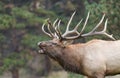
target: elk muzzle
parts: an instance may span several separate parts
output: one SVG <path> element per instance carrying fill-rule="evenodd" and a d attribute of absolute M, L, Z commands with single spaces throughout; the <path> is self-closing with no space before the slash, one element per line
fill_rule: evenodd
<path fill-rule="evenodd" d="M 38 45 L 40 49 L 38 52 L 38 53 L 43 54 L 45 54 L 45 50 L 44 47 L 46 46 L 45 42 L 38 42 Z"/>

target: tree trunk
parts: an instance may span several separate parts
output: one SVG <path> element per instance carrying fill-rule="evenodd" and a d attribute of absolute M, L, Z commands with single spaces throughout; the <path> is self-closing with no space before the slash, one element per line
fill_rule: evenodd
<path fill-rule="evenodd" d="M 19 78 L 19 70 L 16 68 L 14 68 L 11 70 L 12 78 Z"/>
<path fill-rule="evenodd" d="M 48 75 L 51 69 L 51 64 L 50 60 L 48 56 L 45 56 L 45 61 L 44 65 L 45 63 L 44 68 L 44 75 Z"/>

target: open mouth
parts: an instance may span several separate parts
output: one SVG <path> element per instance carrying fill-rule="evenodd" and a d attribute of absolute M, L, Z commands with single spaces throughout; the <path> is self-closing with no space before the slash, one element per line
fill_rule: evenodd
<path fill-rule="evenodd" d="M 42 47 L 38 47 L 40 48 L 38 51 L 38 53 L 43 54 L 45 54 L 45 52 L 43 48 Z"/>
<path fill-rule="evenodd" d="M 38 53 L 43 54 L 45 54 L 45 46 L 44 45 L 40 45 L 40 43 L 38 43 L 39 48 Z"/>

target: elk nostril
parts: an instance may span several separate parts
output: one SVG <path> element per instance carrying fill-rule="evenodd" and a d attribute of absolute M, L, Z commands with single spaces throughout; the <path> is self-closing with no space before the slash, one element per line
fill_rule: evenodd
<path fill-rule="evenodd" d="M 38 42 L 38 46 L 41 47 L 45 47 L 46 45 L 46 43 L 44 42 Z"/>

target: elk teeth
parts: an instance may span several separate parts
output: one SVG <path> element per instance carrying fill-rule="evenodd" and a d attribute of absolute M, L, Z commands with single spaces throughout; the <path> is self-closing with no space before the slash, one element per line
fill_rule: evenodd
<path fill-rule="evenodd" d="M 38 53 L 44 53 L 44 51 L 43 50 L 39 50 Z"/>

